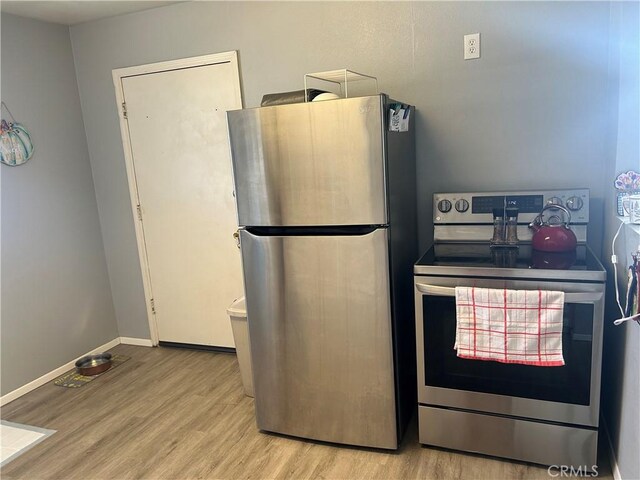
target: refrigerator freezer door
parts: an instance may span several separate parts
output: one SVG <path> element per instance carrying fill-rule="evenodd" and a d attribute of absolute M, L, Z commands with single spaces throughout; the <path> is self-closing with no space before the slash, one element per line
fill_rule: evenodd
<path fill-rule="evenodd" d="M 243 229 L 241 237 L 258 427 L 263 430 L 337 443 L 392 449 L 397 448 L 397 440 L 388 261 L 388 234 L 385 228 L 360 236 L 255 236 Z"/>
<path fill-rule="evenodd" d="M 228 119 L 239 220 L 240 226 L 311 226 L 334 225 L 381 225 L 387 223 L 383 124 L 383 95 L 232 111 L 228 112 Z"/>

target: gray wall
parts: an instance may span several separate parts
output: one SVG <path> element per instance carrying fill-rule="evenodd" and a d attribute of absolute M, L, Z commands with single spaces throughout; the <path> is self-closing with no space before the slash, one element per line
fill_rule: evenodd
<path fill-rule="evenodd" d="M 113 295 L 121 335 L 148 337 L 148 328 L 111 73 L 115 68 L 238 49 L 245 107 L 257 106 L 264 93 L 301 89 L 304 73 L 347 67 L 378 76 L 381 90 L 417 106 L 417 138 L 420 245 L 424 249 L 432 236 L 431 211 L 434 191 L 571 187 L 590 187 L 592 199 L 592 244 L 599 252 L 602 238 L 605 166 L 611 161 L 608 145 L 609 71 L 609 4 L 592 2 L 414 2 L 348 2 L 344 3 L 276 2 L 191 2 L 74 26 L 70 30 Z M 482 59 L 473 61 L 462 61 L 462 34 L 476 32 L 482 35 Z"/>
<path fill-rule="evenodd" d="M 640 408 L 640 325 L 629 323 L 616 327 L 611 322 L 621 316 L 616 302 L 613 278 L 614 272 L 609 260 L 612 240 L 621 221 L 615 216 L 614 188 L 609 184 L 606 208 L 604 263 L 607 267 L 610 287 L 608 291 L 605 327 L 605 356 L 603 364 L 603 411 L 610 433 L 612 442 L 623 479 L 640 479 Z M 619 48 L 616 56 L 612 55 L 612 70 L 617 70 L 618 86 L 618 97 L 612 117 L 612 123 L 617 124 L 617 134 L 613 139 L 615 158 L 608 171 L 607 179 L 613 179 L 618 173 L 632 169 L 640 172 L 640 4 L 628 2 L 612 5 L 611 25 L 612 37 Z M 626 290 L 627 267 L 631 262 L 630 252 L 638 250 L 640 243 L 640 226 L 631 227 L 625 226 L 616 243 L 616 254 L 619 259 L 618 277 L 622 299 Z"/>
<path fill-rule="evenodd" d="M 29 127 L 35 147 L 34 157 L 21 167 L 0 166 L 2 175 L 1 206 L 1 261 L 2 265 L 1 320 L 1 391 L 3 395 L 37 378 L 118 336 L 108 278 L 87 147 L 80 106 L 68 28 L 4 14 L 1 14 L 1 99 L 6 102 L 17 120 Z"/>

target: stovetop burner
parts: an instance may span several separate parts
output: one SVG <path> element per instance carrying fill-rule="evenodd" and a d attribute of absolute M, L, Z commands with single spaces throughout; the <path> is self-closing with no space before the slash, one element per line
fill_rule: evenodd
<path fill-rule="evenodd" d="M 491 247 L 488 242 L 466 243 L 435 243 L 414 266 L 414 274 L 452 275 L 450 274 L 512 278 L 554 278 L 566 280 L 591 281 L 601 282 L 605 280 L 605 272 L 604 268 L 587 245 L 578 245 L 575 251 L 564 253 L 541 252 L 532 249 L 530 244 L 521 244 L 516 248 L 502 247 Z"/>

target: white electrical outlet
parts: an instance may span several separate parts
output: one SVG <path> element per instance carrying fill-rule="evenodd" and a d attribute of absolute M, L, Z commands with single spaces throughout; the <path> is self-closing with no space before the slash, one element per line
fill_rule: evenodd
<path fill-rule="evenodd" d="M 480 33 L 473 34 L 468 34 L 464 36 L 464 60 L 475 59 L 480 58 Z"/>

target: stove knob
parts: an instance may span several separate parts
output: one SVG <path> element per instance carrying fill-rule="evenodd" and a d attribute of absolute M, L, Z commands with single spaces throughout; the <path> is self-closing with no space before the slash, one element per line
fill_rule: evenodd
<path fill-rule="evenodd" d="M 583 201 L 580 197 L 574 196 L 572 196 L 567 200 L 566 205 L 568 209 L 572 211 L 576 211 L 580 210 L 583 206 Z"/>
<path fill-rule="evenodd" d="M 562 205 L 562 200 L 558 197 L 551 197 L 547 202 L 547 204 L 554 205 Z"/>
<path fill-rule="evenodd" d="M 466 199 L 461 199 L 457 201 L 456 200 L 455 207 L 457 211 L 462 213 L 467 211 L 469 207 L 469 203 Z"/>
<path fill-rule="evenodd" d="M 450 211 L 452 207 L 452 205 L 450 201 L 445 199 L 446 200 L 441 200 L 438 204 L 438 210 L 443 213 L 446 213 Z"/>

